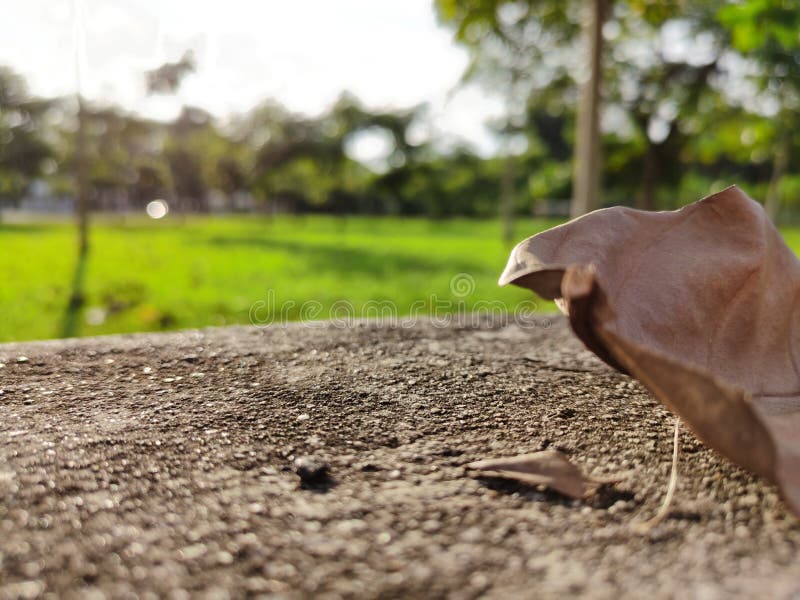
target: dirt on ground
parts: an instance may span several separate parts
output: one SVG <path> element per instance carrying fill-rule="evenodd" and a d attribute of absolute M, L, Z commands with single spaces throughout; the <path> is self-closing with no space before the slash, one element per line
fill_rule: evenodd
<path fill-rule="evenodd" d="M 459 598 L 644 597 L 661 598 L 800 597 L 800 527 L 771 486 L 731 465 L 684 431 L 679 485 L 673 515 L 648 535 L 635 534 L 631 525 L 656 513 L 668 483 L 674 419 L 635 382 L 601 364 L 572 337 L 564 320 L 541 318 L 535 326 L 423 323 L 408 328 L 364 322 L 345 329 L 319 324 L 209 330 L 0 345 L 0 527 L 0 598 L 91 598 Z M 629 472 L 628 479 L 586 501 L 573 501 L 546 490 L 467 475 L 463 465 L 471 461 L 547 449 L 560 449 L 593 475 Z M 305 481 L 296 472 L 294 460 L 301 459 Z"/>

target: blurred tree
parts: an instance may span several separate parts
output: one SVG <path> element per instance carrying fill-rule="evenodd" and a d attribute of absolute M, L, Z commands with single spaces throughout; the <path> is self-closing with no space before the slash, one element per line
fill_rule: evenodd
<path fill-rule="evenodd" d="M 381 179 L 382 173 L 399 169 L 412 169 L 425 146 L 411 143 L 409 132 L 422 107 L 401 111 L 371 111 L 364 108 L 357 99 L 346 93 L 328 111 L 314 118 L 290 113 L 283 107 L 273 102 L 264 103 L 236 121 L 234 137 L 255 149 L 256 155 L 251 174 L 251 181 L 260 198 L 273 207 L 284 205 L 299 209 L 323 210 L 340 214 L 365 211 L 375 212 L 381 210 L 376 195 L 382 196 L 388 204 L 397 203 L 396 189 L 385 184 L 391 181 L 399 181 L 402 177 Z M 351 155 L 351 145 L 363 134 L 379 135 L 389 139 L 386 155 L 381 157 L 375 171 Z M 377 178 L 383 181 L 373 187 Z"/>
<path fill-rule="evenodd" d="M 714 0 L 689 5 L 681 2 L 651 2 L 647 0 L 631 0 L 627 3 L 617 2 L 610 22 L 615 28 L 615 42 L 606 72 L 607 101 L 633 129 L 625 143 L 630 149 L 639 147 L 640 151 L 628 156 L 638 175 L 639 183 L 633 194 L 638 208 L 652 210 L 657 207 L 657 186 L 665 184 L 675 184 L 682 174 L 681 155 L 691 136 L 702 129 L 702 119 L 711 115 L 701 113 L 704 105 L 716 105 L 722 90 L 711 85 L 712 79 L 719 74 L 720 59 L 726 49 L 724 32 L 715 24 L 714 17 L 721 2 Z"/>
<path fill-rule="evenodd" d="M 662 182 L 674 183 L 680 176 L 679 162 L 688 134 L 682 130 L 682 120 L 695 114 L 704 97 L 722 93 L 710 84 L 719 71 L 719 60 L 725 49 L 725 33 L 714 20 L 723 0 L 691 4 L 675 0 L 656 2 L 649 0 L 595 0 L 559 2 L 524 0 L 436 0 L 441 20 L 454 28 L 456 39 L 468 47 L 472 60 L 464 77 L 477 79 L 493 90 L 504 78 L 514 80 L 518 102 L 527 100 L 529 114 L 557 114 L 564 109 L 553 109 L 554 103 L 578 108 L 577 124 L 573 134 L 575 155 L 571 213 L 574 217 L 598 205 L 600 197 L 600 82 L 603 78 L 604 118 L 612 128 L 612 141 L 637 167 L 629 169 L 629 176 L 640 180 L 633 194 L 639 207 L 651 209 L 656 206 L 656 188 Z M 582 21 L 587 44 L 579 44 Z"/>
<path fill-rule="evenodd" d="M 78 118 L 51 119 L 53 111 L 64 113 L 65 102 L 29 100 L 23 111 L 13 107 L 20 82 L 0 84 L 0 91 L 13 100 L 0 105 L 0 195 L 18 198 L 28 181 L 43 174 L 58 190 L 67 190 L 63 172 L 53 173 L 48 153 L 55 149 L 60 163 L 81 173 L 77 195 L 99 209 L 118 209 L 162 196 L 189 210 L 208 210 L 241 193 L 253 195 L 275 210 L 417 214 L 440 217 L 456 215 L 503 216 L 505 236 L 512 235 L 514 215 L 530 210 L 531 199 L 560 208 L 558 201 L 572 197 L 574 214 L 590 209 L 598 199 L 599 168 L 590 166 L 602 139 L 604 202 L 630 202 L 647 209 L 675 207 L 674 197 L 690 200 L 736 180 L 766 199 L 767 210 L 775 217 L 780 201 L 800 193 L 800 175 L 792 168 L 800 143 L 796 128 L 800 105 L 800 41 L 795 40 L 800 18 L 791 4 L 778 0 L 708 0 L 699 4 L 676 0 L 435 0 L 439 17 L 472 58 L 462 80 L 478 82 L 505 102 L 506 114 L 492 125 L 501 149 L 497 157 L 480 158 L 472 150 L 436 139 L 424 106 L 390 110 L 369 108 L 345 93 L 326 112 L 312 116 L 297 114 L 268 101 L 227 123 L 198 108 L 186 107 L 172 123 L 150 122 L 115 108 L 86 104 L 81 97 Z M 151 93 L 175 93 L 182 79 L 195 68 L 189 52 L 182 58 L 146 73 L 146 86 Z"/>
<path fill-rule="evenodd" d="M 467 47 L 472 60 L 464 76 L 464 81 L 479 80 L 490 89 L 503 90 L 510 119 L 518 117 L 532 98 L 536 98 L 542 107 L 556 103 L 577 105 L 578 88 L 573 71 L 581 63 L 590 65 L 581 97 L 575 159 L 575 184 L 573 188 L 572 214 L 579 215 L 598 205 L 600 200 L 599 177 L 599 92 L 602 40 L 601 30 L 606 10 L 606 0 L 570 0 L 566 1 L 544 0 L 436 0 L 435 4 L 441 21 L 454 30 L 455 39 Z M 509 160 L 503 182 L 503 213 L 508 215 L 512 164 Z M 578 40 L 583 27 L 588 44 L 587 53 L 582 52 Z M 507 221 L 506 233 L 511 229 Z"/>
<path fill-rule="evenodd" d="M 8 68 L 0 67 L 0 209 L 6 200 L 16 205 L 33 178 L 43 175 L 48 167 L 48 161 L 52 161 L 54 152 L 44 129 L 44 118 L 52 103 L 46 100 L 35 99 L 30 96 L 23 79 Z"/>
<path fill-rule="evenodd" d="M 181 59 L 175 62 L 168 62 L 154 69 L 145 72 L 145 80 L 147 92 L 150 93 L 173 94 L 177 92 L 184 78 L 196 70 L 196 63 L 193 52 L 188 49 L 184 54 Z"/>
<path fill-rule="evenodd" d="M 781 184 L 790 164 L 790 158 L 800 142 L 797 131 L 800 124 L 800 58 L 800 7 L 796 3 L 783 0 L 746 0 L 732 3 L 721 8 L 718 13 L 719 20 L 730 34 L 732 46 L 738 51 L 751 69 L 751 75 L 760 92 L 750 108 L 768 118 L 776 125 L 772 130 L 772 169 L 765 202 L 766 209 L 772 221 L 777 222 L 781 204 Z"/>
<path fill-rule="evenodd" d="M 574 218 L 598 208 L 601 204 L 601 168 L 600 119 L 603 52 L 603 25 L 607 17 L 609 0 L 585 0 L 584 35 L 589 66 L 586 81 L 581 85 L 575 146 L 573 191 L 570 214 Z"/>
<path fill-rule="evenodd" d="M 85 58 L 85 34 L 86 6 L 82 0 L 72 0 L 73 29 L 74 33 L 75 102 L 76 126 L 75 124 L 74 152 L 75 160 L 73 165 L 75 209 L 78 232 L 78 258 L 71 299 L 67 310 L 70 324 L 66 329 L 71 329 L 77 309 L 82 301 L 81 287 L 83 270 L 89 250 L 89 223 L 90 213 L 87 180 L 86 124 L 82 82 L 82 69 Z"/>
<path fill-rule="evenodd" d="M 115 107 L 96 107 L 84 102 L 82 130 L 69 121 L 63 124 L 57 144 L 62 165 L 75 172 L 79 163 L 79 150 L 78 137 L 82 131 L 84 136 L 82 150 L 85 167 L 84 182 L 88 208 L 95 210 L 129 210 L 131 202 L 141 203 L 153 199 L 151 193 L 161 195 L 169 186 L 169 175 L 160 159 L 160 155 L 165 135 L 165 126 L 157 122 L 130 115 Z"/>
<path fill-rule="evenodd" d="M 212 152 L 217 153 L 218 136 L 210 114 L 202 109 L 191 107 L 184 107 L 178 117 L 168 128 L 169 133 L 164 145 L 164 154 L 171 176 L 172 188 L 177 206 L 182 211 L 193 211 L 208 212 L 207 202 L 211 172 L 207 164 L 214 160 L 208 153 Z"/>
<path fill-rule="evenodd" d="M 337 173 L 345 159 L 341 135 L 334 131 L 326 132 L 322 120 L 291 114 L 275 102 L 265 102 L 236 123 L 240 139 L 251 145 L 256 154 L 252 170 L 252 183 L 260 198 L 274 209 L 280 204 L 301 207 L 305 204 L 318 207 L 324 204 L 332 190 L 336 187 Z"/>
<path fill-rule="evenodd" d="M 205 189 L 199 170 L 199 164 L 194 155 L 182 148 L 171 145 L 164 149 L 172 177 L 173 193 L 178 202 L 178 208 L 206 209 Z M 156 68 L 145 72 L 145 85 L 148 94 L 176 94 L 184 78 L 196 70 L 196 64 L 192 50 L 187 50 L 179 61 L 167 62 Z M 191 131 L 195 125 L 206 125 L 211 118 L 205 111 L 184 107 L 180 115 L 173 126 L 173 131 L 180 135 L 187 129 Z"/>

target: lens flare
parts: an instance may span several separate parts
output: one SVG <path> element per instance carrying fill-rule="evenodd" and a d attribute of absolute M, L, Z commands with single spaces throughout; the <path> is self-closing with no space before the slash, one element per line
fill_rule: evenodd
<path fill-rule="evenodd" d="M 162 218 L 167 215 L 169 209 L 168 205 L 166 201 L 160 199 L 156 199 L 148 203 L 146 207 L 146 212 L 148 216 L 154 219 L 158 219 Z"/>

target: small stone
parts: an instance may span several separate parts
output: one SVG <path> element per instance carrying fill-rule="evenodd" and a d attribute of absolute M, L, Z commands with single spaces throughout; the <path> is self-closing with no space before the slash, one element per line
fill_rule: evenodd
<path fill-rule="evenodd" d="M 318 483 L 327 480 L 329 476 L 329 466 L 325 461 L 312 457 L 303 456 L 295 459 L 294 464 L 295 471 L 303 483 Z"/>
<path fill-rule="evenodd" d="M 45 589 L 45 585 L 43 582 L 36 580 L 7 584 L 2 589 L 4 597 L 26 599 L 32 599 L 40 597 Z"/>
<path fill-rule="evenodd" d="M 17 363 L 25 363 L 29 362 L 29 358 L 25 356 L 18 356 L 16 360 Z"/>
<path fill-rule="evenodd" d="M 489 581 L 485 574 L 479 573 L 474 573 L 470 578 L 470 586 L 478 588 L 484 588 L 489 585 Z"/>
<path fill-rule="evenodd" d="M 202 556 L 207 552 L 207 548 L 203 543 L 197 543 L 190 546 L 185 547 L 179 551 L 179 555 L 186 560 L 194 560 Z"/>
<path fill-rule="evenodd" d="M 615 514 L 624 511 L 627 507 L 627 502 L 620 500 L 618 500 L 607 509 L 609 514 Z"/>
<path fill-rule="evenodd" d="M 460 539 L 465 542 L 470 543 L 477 543 L 481 541 L 484 537 L 483 531 L 478 527 L 470 527 L 460 533 Z"/>
<path fill-rule="evenodd" d="M 441 529 L 441 523 L 433 518 L 422 523 L 422 530 L 426 533 L 435 533 Z"/>
<path fill-rule="evenodd" d="M 743 525 L 739 525 L 735 527 L 734 534 L 736 538 L 742 539 L 746 539 L 751 536 L 749 528 Z"/>
<path fill-rule="evenodd" d="M 256 514 L 265 514 L 267 511 L 264 505 L 260 503 L 251 503 L 248 507 L 249 512 Z"/>
<path fill-rule="evenodd" d="M 41 569 L 41 564 L 36 561 L 32 561 L 22 565 L 21 570 L 25 577 L 29 578 L 34 579 L 40 575 Z"/>
<path fill-rule="evenodd" d="M 753 507 L 759 504 L 759 497 L 755 494 L 748 494 L 739 498 L 739 505 L 743 507 Z"/>
<path fill-rule="evenodd" d="M 309 419 L 310 417 L 307 413 L 303 413 L 299 415 L 298 414 L 297 421 L 305 421 Z"/>

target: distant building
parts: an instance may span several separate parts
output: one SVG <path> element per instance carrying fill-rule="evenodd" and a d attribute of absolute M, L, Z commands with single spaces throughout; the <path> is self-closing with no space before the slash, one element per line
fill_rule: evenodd
<path fill-rule="evenodd" d="M 53 195 L 50 185 L 43 179 L 34 179 L 28 186 L 25 194 L 15 206 L 15 210 L 24 213 L 40 213 L 54 215 L 71 214 L 74 210 L 74 201 L 71 197 L 65 196 L 57 196 Z"/>

